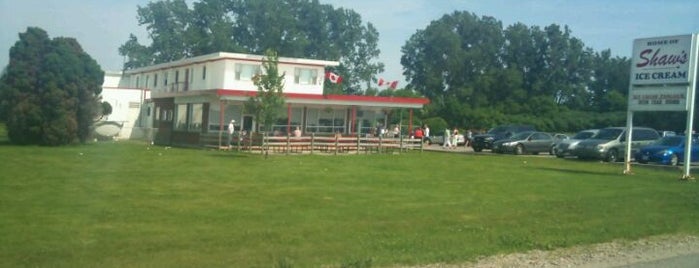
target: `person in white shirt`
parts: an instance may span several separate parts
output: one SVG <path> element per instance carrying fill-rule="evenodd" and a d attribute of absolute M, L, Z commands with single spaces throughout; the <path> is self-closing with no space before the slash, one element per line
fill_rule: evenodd
<path fill-rule="evenodd" d="M 445 149 L 450 149 L 452 148 L 451 141 L 451 133 L 448 127 L 444 129 L 443 147 Z"/>
<path fill-rule="evenodd" d="M 430 135 L 429 137 L 430 131 L 429 127 L 425 124 L 423 127 L 423 136 L 424 134 L 423 142 L 431 142 Z"/>
<path fill-rule="evenodd" d="M 231 146 L 231 142 L 232 143 L 235 126 L 234 127 L 235 120 L 231 120 L 228 126 L 228 146 Z"/>

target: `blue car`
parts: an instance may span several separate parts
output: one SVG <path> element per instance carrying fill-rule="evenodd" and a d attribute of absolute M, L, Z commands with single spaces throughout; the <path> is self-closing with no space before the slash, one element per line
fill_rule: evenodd
<path fill-rule="evenodd" d="M 684 160 L 685 142 L 685 136 L 666 136 L 649 145 L 642 147 L 635 155 L 635 160 L 640 163 L 658 163 L 668 165 L 677 165 Z M 699 143 L 696 138 L 692 138 L 691 162 L 699 161 Z"/>

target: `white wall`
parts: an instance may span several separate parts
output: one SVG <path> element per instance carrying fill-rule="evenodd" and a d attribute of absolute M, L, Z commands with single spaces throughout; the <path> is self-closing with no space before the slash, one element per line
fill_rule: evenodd
<path fill-rule="evenodd" d="M 108 102 L 112 107 L 112 113 L 101 120 L 106 121 L 113 121 L 123 124 L 122 130 L 117 137 L 126 138 L 130 137 L 133 128 L 142 112 L 141 107 L 143 104 L 144 93 L 145 95 L 145 99 L 150 99 L 150 92 L 139 89 L 113 88 L 103 88 L 101 93 L 102 101 Z M 144 121 L 143 124 L 148 123 Z"/>

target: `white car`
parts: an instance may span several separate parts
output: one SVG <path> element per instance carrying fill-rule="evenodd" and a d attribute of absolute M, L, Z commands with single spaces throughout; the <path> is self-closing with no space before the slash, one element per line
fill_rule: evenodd
<path fill-rule="evenodd" d="M 442 135 L 438 136 L 430 136 L 430 141 L 432 144 L 436 144 L 443 145 L 444 143 L 444 136 Z M 456 135 L 457 141 L 457 145 L 461 146 L 464 145 L 465 145 L 465 139 L 464 135 L 460 134 L 458 134 Z"/>

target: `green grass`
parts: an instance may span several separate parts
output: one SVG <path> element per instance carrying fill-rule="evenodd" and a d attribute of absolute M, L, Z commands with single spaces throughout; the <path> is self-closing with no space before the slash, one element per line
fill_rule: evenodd
<path fill-rule="evenodd" d="M 163 267 L 199 266 L 208 267 L 348 267 L 456 263 L 474 260 L 477 256 L 537 249 L 548 249 L 620 239 L 632 239 L 661 234 L 699 234 L 699 200 L 697 184 L 679 182 L 680 170 L 636 167 L 634 176 L 621 175 L 622 165 L 551 158 L 433 153 L 410 153 L 398 155 L 273 156 L 266 160 L 262 156 L 230 152 L 154 147 L 132 142 L 116 143 L 106 142 L 60 148 L 0 146 L 0 267 L 122 267 L 126 266 Z"/>

